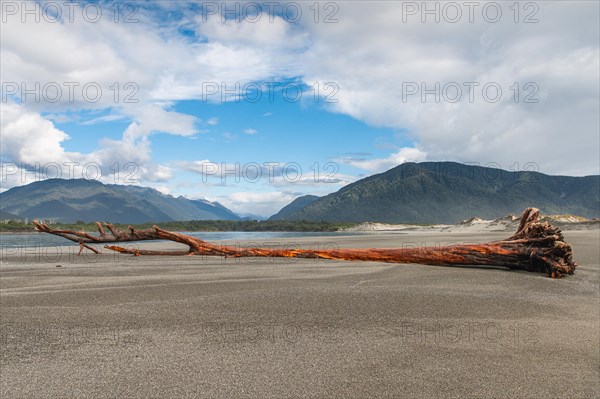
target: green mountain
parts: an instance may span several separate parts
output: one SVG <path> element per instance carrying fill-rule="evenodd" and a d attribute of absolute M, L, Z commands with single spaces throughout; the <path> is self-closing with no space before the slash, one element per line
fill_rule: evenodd
<path fill-rule="evenodd" d="M 591 218 L 600 218 L 600 176 L 573 177 L 563 176 L 551 176 L 535 172 L 512 172 L 499 169 L 467 165 L 451 162 L 425 162 L 421 163 L 405 163 L 386 172 L 368 177 L 346 186 L 336 192 L 320 198 L 293 212 L 285 214 L 281 219 L 338 222 L 435 223 L 456 223 L 474 216 L 489 219 L 500 217 L 510 213 L 519 214 L 528 206 L 538 207 L 544 214 L 573 214 Z"/>
<path fill-rule="evenodd" d="M 78 179 L 49 179 L 10 189 L 0 194 L 0 211 L 4 214 L 10 214 L 22 218 L 52 220 L 56 222 L 95 221 L 103 221 L 117 223 L 136 223 L 191 220 L 240 220 L 238 216 L 220 204 L 202 200 L 190 200 L 180 196 L 176 198 L 153 189 L 145 187 L 118 185 L 106 185 L 94 180 Z"/>
<path fill-rule="evenodd" d="M 7 220 L 15 220 L 20 218 L 18 216 L 0 209 L 0 221 Z"/>
<path fill-rule="evenodd" d="M 305 207 L 320 198 L 320 197 L 313 195 L 305 195 L 295 199 L 289 204 L 284 207 L 276 214 L 270 217 L 269 220 L 285 220 L 291 215 L 295 212 Z"/>

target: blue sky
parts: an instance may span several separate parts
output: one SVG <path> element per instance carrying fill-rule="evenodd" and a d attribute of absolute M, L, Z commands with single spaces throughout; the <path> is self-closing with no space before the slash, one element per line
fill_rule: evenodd
<path fill-rule="evenodd" d="M 270 174 L 278 178 L 277 164 L 285 168 L 286 177 L 278 188 L 293 197 L 306 194 L 324 195 L 368 174 L 365 170 L 346 164 L 343 159 L 366 159 L 386 157 L 391 149 L 400 148 L 411 144 L 402 133 L 402 129 L 375 127 L 344 114 L 333 112 L 323 98 L 315 98 L 311 90 L 305 90 L 298 101 L 289 101 L 277 94 L 271 100 L 266 92 L 259 102 L 251 102 L 244 99 L 218 103 L 199 100 L 181 100 L 172 106 L 173 111 L 195 116 L 198 133 L 188 137 L 178 136 L 156 132 L 151 139 L 153 161 L 179 171 L 166 185 L 157 184 L 162 192 L 221 201 L 230 194 L 242 190 L 271 193 Z M 106 138 L 118 140 L 131 122 L 128 118 L 90 123 L 98 118 L 112 114 L 109 109 L 92 115 L 78 114 L 82 119 L 53 123 L 57 128 L 69 133 L 70 137 L 63 146 L 67 152 L 91 152 Z M 205 177 L 184 165 L 201 159 L 229 165 L 229 173 L 218 173 L 207 167 Z M 257 177 L 255 164 L 265 167 Z M 259 208 L 261 216 L 270 215 Z M 269 171 L 268 164 L 273 164 L 273 171 Z"/>
<path fill-rule="evenodd" d="M 600 151 L 598 112 L 599 59 L 597 2 L 545 2 L 516 13 L 509 3 L 479 2 L 472 16 L 465 10 L 455 19 L 444 2 L 438 2 L 438 16 L 394 2 L 277 2 L 270 5 L 253 2 L 121 2 L 116 15 L 114 2 L 81 2 L 68 7 L 61 3 L 13 3 L 2 6 L 1 64 L 2 94 L 2 190 L 49 177 L 43 165 L 62 165 L 64 177 L 91 177 L 107 183 L 148 185 L 168 194 L 219 201 L 236 212 L 269 216 L 301 194 L 325 195 L 363 177 L 382 172 L 406 161 L 449 160 L 514 169 L 526 166 L 550 174 L 588 175 L 598 173 Z M 488 11 L 496 6 L 502 9 L 495 20 Z"/>

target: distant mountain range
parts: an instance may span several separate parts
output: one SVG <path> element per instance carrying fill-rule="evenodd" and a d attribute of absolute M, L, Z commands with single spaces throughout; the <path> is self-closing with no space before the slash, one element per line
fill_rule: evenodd
<path fill-rule="evenodd" d="M 544 214 L 573 214 L 589 218 L 600 218 L 600 176 L 573 177 L 563 176 L 551 176 L 535 172 L 511 172 L 500 169 L 466 165 L 452 162 L 403 163 L 386 172 L 368 177 L 346 186 L 336 192 L 317 199 L 300 197 L 271 218 L 275 219 L 339 222 L 424 223 L 455 223 L 476 216 L 486 219 L 494 219 L 511 213 L 519 215 L 527 206 L 538 207 Z"/>
<path fill-rule="evenodd" d="M 296 220 L 338 222 L 367 222 L 423 224 L 438 223 L 452 224 L 475 216 L 486 219 L 494 219 L 509 214 L 519 214 L 528 206 L 538 207 L 545 214 L 572 214 L 590 218 L 600 218 L 600 176 L 573 177 L 563 176 L 551 176 L 535 172 L 515 172 L 450 162 L 426 162 L 422 163 L 405 163 L 386 172 L 368 177 L 346 186 L 334 193 L 321 197 L 308 195 L 297 198 L 270 218 L 270 220 Z M 151 188 L 120 185 L 106 185 L 94 180 L 76 179 L 72 180 L 50 179 L 10 189 L 0 195 L 0 219 L 43 219 L 55 222 L 102 221 L 121 223 L 135 223 L 198 220 L 238 220 L 258 217 L 248 214 L 239 216 L 218 203 L 170 196 Z"/>
<path fill-rule="evenodd" d="M 136 223 L 191 220 L 240 220 L 239 216 L 218 203 L 204 200 L 192 200 L 182 197 L 175 197 L 163 194 L 152 188 L 124 185 L 106 185 L 94 180 L 78 179 L 49 179 L 10 189 L 0 194 L 0 216 L 4 219 L 15 218 L 42 219 L 68 223 L 80 220 L 85 222 L 94 221 L 103 221 L 119 223 Z"/>

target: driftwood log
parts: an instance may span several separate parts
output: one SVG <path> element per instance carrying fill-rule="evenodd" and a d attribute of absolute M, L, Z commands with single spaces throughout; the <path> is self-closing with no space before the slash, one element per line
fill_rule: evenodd
<path fill-rule="evenodd" d="M 106 233 L 101 223 L 96 223 L 100 235 L 92 235 L 82 231 L 62 230 L 50 228 L 47 224 L 33 221 L 37 231 L 57 235 L 78 243 L 81 251 L 86 247 L 95 253 L 100 252 L 89 245 L 154 240 L 168 240 L 187 245 L 190 249 L 179 251 L 162 251 L 125 248 L 113 245 L 105 245 L 105 248 L 122 253 L 138 256 L 145 255 L 208 255 L 232 257 L 283 257 L 373 261 L 396 263 L 414 263 L 432 265 L 492 265 L 527 271 L 546 273 L 553 278 L 559 278 L 573 273 L 577 265 L 573 262 L 571 245 L 565 241 L 561 231 L 547 222 L 538 222 L 539 211 L 535 208 L 528 208 L 523 213 L 516 233 L 504 240 L 485 243 L 414 248 L 380 249 L 346 249 L 330 250 L 243 248 L 216 245 L 188 235 L 164 230 L 156 226 L 150 229 L 139 230 L 129 227 L 127 231 L 121 231 L 111 224 L 103 224 L 111 233 Z"/>

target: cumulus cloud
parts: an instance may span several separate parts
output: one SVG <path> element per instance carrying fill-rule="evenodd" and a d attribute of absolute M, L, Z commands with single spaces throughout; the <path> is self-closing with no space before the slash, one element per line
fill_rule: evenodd
<path fill-rule="evenodd" d="M 161 132 L 169 133 L 174 135 L 187 136 L 191 136 L 199 132 L 194 125 L 198 122 L 196 117 L 190 115 L 172 111 L 168 111 L 157 105 L 148 105 L 132 111 L 136 121 L 131 124 L 124 133 L 124 136 L 137 137 L 147 136 L 152 133 Z"/>
<path fill-rule="evenodd" d="M 144 181 L 166 181 L 172 177 L 172 169 L 152 162 L 150 142 L 147 137 L 126 133 L 121 140 L 103 139 L 98 149 L 89 153 L 66 151 L 62 144 L 70 138 L 65 132 L 55 127 L 53 122 L 42 117 L 38 113 L 28 110 L 25 106 L 6 102 L 1 108 L 0 135 L 3 162 L 2 173 L 2 188 L 7 189 L 14 186 L 54 177 L 63 178 L 84 178 L 100 180 L 105 183 L 138 184 Z"/>
<path fill-rule="evenodd" d="M 522 23 L 528 12 L 522 8 L 516 24 L 509 3 L 502 3 L 502 21 L 491 23 L 481 13 L 487 2 L 479 2 L 472 23 L 465 8 L 459 22 L 434 21 L 431 15 L 424 24 L 421 13 L 409 14 L 403 6 L 390 2 L 339 2 L 338 23 L 314 23 L 311 3 L 302 4 L 304 18 L 293 25 L 279 16 L 254 21 L 222 20 L 219 14 L 203 19 L 186 3 L 177 3 L 183 18 L 175 22 L 159 17 L 148 7 L 137 14 L 140 24 L 114 23 L 109 17 L 92 24 L 83 20 L 81 12 L 75 12 L 73 21 L 21 23 L 20 15 L 3 22 L 0 52 L 0 79 L 5 83 L 24 84 L 29 89 L 51 83 L 63 89 L 59 101 L 35 101 L 30 95 L 22 105 L 18 94 L 10 97 L 2 106 L 2 159 L 25 164 L 24 171 L 38 163 L 58 162 L 99 163 L 105 170 L 115 163 L 137 165 L 141 181 L 168 182 L 175 170 L 153 162 L 151 136 L 160 133 L 188 137 L 198 135 L 199 118 L 175 110 L 179 100 L 223 101 L 221 92 L 207 98 L 207 84 L 230 88 L 250 82 L 300 80 L 310 86 L 335 82 L 339 90 L 327 108 L 372 125 L 400 130 L 415 146 L 396 148 L 389 144 L 390 153 L 387 157 L 343 156 L 337 161 L 375 174 L 406 161 L 439 160 L 486 163 L 495 162 L 504 168 L 534 162 L 542 172 L 565 174 L 598 174 L 600 59 L 598 41 L 598 2 L 537 2 L 536 23 Z M 67 121 L 72 113 L 109 110 L 111 115 L 78 121 L 86 125 L 122 119 L 130 121 L 120 140 L 104 138 L 96 149 L 86 154 L 64 150 L 70 133 L 57 129 L 53 122 Z M 245 203 L 243 197 L 274 206 L 294 195 L 274 191 L 254 196 L 240 192 L 226 204 Z M 482 90 L 487 83 L 502 88 L 502 97 L 492 102 Z M 199 161 L 176 167 L 197 171 L 211 161 Z M 159 1 L 157 8 L 174 9 L 174 4 Z M 102 94 L 97 101 L 89 101 L 97 86 Z M 205 123 L 214 127 L 220 120 L 211 116 Z M 339 184 L 354 179 L 350 176 L 340 175 Z M 256 134 L 256 129 L 247 128 L 244 134 Z M 77 83 L 71 95 L 68 91 L 72 82 Z M 182 27 L 193 34 L 181 35 Z M 84 91 L 85 84 L 91 84 L 89 93 Z M 455 100 L 457 87 L 462 94 Z M 286 183 L 277 179 L 269 184 Z M 215 174 L 223 172 L 218 164 Z M 307 180 L 296 184 L 313 184 Z M 267 118 L 272 112 L 260 113 Z"/>
<path fill-rule="evenodd" d="M 60 144 L 70 138 L 66 133 L 56 128 L 52 122 L 43 118 L 37 113 L 28 111 L 22 106 L 5 102 L 0 110 L 0 125 L 2 133 L 0 139 L 3 156 L 31 165 L 38 163 L 45 163 L 62 161 L 67 155 L 77 158 L 82 156 L 77 153 L 67 154 Z"/>
<path fill-rule="evenodd" d="M 380 173 L 406 162 L 420 162 L 426 159 L 426 153 L 416 148 L 409 147 L 405 147 L 385 158 L 373 158 L 355 157 L 349 156 L 336 159 L 338 162 L 374 173 Z"/>
<path fill-rule="evenodd" d="M 22 24 L 20 14 L 3 20 L 0 77 L 3 83 L 2 156 L 4 160 L 25 164 L 26 168 L 37 163 L 57 162 L 100 163 L 105 170 L 115 163 L 137 165 L 139 176 L 148 181 L 166 181 L 172 176 L 172 170 L 152 163 L 150 134 L 164 133 L 189 137 L 202 132 L 196 126 L 199 120 L 194 116 L 170 110 L 175 101 L 185 99 L 202 99 L 205 82 L 215 82 L 231 86 L 239 82 L 262 80 L 279 74 L 287 62 L 276 55 L 283 51 L 293 53 L 295 44 L 284 41 L 288 28 L 282 20 L 268 26 L 261 24 L 249 24 L 244 26 L 225 24 L 220 28 L 216 19 L 195 26 L 199 33 L 217 35 L 211 41 L 193 42 L 178 33 L 177 26 L 166 25 L 142 7 L 136 16 L 142 22 L 133 24 L 115 23 L 108 17 L 93 23 L 84 20 L 76 4 L 73 19 L 54 23 L 42 18 L 37 24 L 31 19 Z M 63 143 L 70 138 L 67 133 L 56 128 L 50 119 L 60 122 L 67 122 L 66 112 L 111 109 L 110 115 L 77 121 L 83 125 L 126 119 L 132 120 L 120 140 L 102 139 L 98 150 L 85 154 L 64 151 Z M 277 49 L 244 45 L 250 38 L 256 43 L 277 44 Z M 206 122 L 213 127 L 220 121 L 214 116 Z M 274 36 L 268 34 L 272 27 L 279 32 Z M 264 62 L 264 59 L 281 60 L 277 63 Z M 25 95 L 23 90 L 32 90 L 37 93 Z M 48 119 L 42 118 L 41 113 L 51 113 Z"/>
<path fill-rule="evenodd" d="M 297 26 L 288 22 L 280 16 L 274 15 L 268 16 L 262 14 L 256 18 L 227 19 L 223 21 L 222 16 L 215 14 L 208 17 L 200 15 L 195 17 L 196 31 L 210 41 L 226 43 L 233 46 L 255 48 L 288 50 L 294 48 L 300 48 L 307 44 L 308 34 Z"/>
<path fill-rule="evenodd" d="M 530 15 L 522 10 L 517 24 L 507 2 L 502 4 L 503 18 L 497 23 L 487 22 L 481 14 L 485 3 L 479 3 L 472 24 L 465 9 L 458 23 L 435 22 L 431 14 L 424 24 L 420 8 L 426 3 L 416 3 L 419 10 L 415 15 L 404 15 L 402 6 L 392 3 L 378 3 L 371 6 L 358 2 L 346 2 L 340 6 L 340 22 L 335 24 L 306 24 L 313 44 L 303 56 L 305 79 L 308 83 L 334 81 L 339 85 L 338 102 L 330 105 L 333 111 L 347 114 L 373 125 L 405 129 L 429 159 L 487 163 L 493 161 L 506 168 L 516 163 L 535 162 L 544 173 L 585 174 L 598 173 L 599 128 L 598 123 L 599 93 L 598 2 L 538 2 L 537 23 L 523 23 L 524 15 Z M 496 85 L 503 90 L 500 100 L 494 102 L 493 86 L 486 97 L 482 92 L 488 82 Z M 453 82 L 464 91 L 456 102 Z M 424 90 L 437 91 L 440 99 L 437 103 L 434 93 L 423 96 Z M 472 92 L 467 89 L 469 82 L 477 83 Z M 515 92 L 520 94 L 515 102 Z"/>

